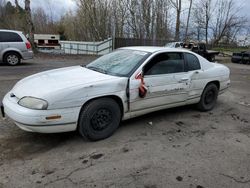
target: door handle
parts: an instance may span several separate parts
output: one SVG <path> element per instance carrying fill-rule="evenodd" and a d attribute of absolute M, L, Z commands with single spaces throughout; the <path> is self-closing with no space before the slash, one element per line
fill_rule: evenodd
<path fill-rule="evenodd" d="M 178 82 L 181 83 L 189 81 L 189 78 L 183 78 Z"/>

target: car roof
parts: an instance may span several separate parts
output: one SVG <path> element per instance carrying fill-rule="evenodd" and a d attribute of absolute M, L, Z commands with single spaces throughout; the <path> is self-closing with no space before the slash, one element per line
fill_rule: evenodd
<path fill-rule="evenodd" d="M 7 32 L 21 33 L 23 32 L 21 31 L 14 30 L 0 29 L 0 30 L 0 31 Z"/>
<path fill-rule="evenodd" d="M 184 42 L 176 41 L 174 42 L 169 42 L 165 44 L 170 44 L 174 43 L 174 44 L 178 43 L 182 43 Z"/>
<path fill-rule="evenodd" d="M 133 50 L 146 52 L 153 53 L 162 51 L 163 52 L 190 52 L 189 50 L 177 48 L 162 47 L 154 46 L 131 46 L 133 47 L 128 47 L 118 48 L 120 49 L 124 49 Z"/>

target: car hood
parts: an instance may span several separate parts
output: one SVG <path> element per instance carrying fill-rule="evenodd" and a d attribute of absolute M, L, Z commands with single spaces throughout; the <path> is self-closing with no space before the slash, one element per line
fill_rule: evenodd
<path fill-rule="evenodd" d="M 11 91 L 16 97 L 21 98 L 25 96 L 30 96 L 40 98 L 46 98 L 46 96 L 52 93 L 57 93 L 63 91 L 69 90 L 73 88 L 78 87 L 89 85 L 103 81 L 111 79 L 115 79 L 116 77 L 104 74 L 94 71 L 88 69 L 80 66 L 73 66 L 75 67 L 70 67 L 57 69 L 39 73 L 32 75 L 21 80 L 17 83 Z"/>

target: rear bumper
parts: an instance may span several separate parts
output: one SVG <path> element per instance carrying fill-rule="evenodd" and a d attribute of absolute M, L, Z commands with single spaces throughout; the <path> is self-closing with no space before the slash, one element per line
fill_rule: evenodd
<path fill-rule="evenodd" d="M 24 60 L 31 59 L 35 56 L 34 55 L 33 51 L 29 51 L 25 52 L 22 52 L 22 57 Z"/>
<path fill-rule="evenodd" d="M 17 126 L 26 131 L 36 132 L 43 133 L 53 133 L 73 131 L 77 129 L 77 123 L 80 110 L 80 107 L 69 108 L 50 110 L 34 110 L 26 108 L 21 106 L 17 103 L 17 99 L 13 98 L 10 97 L 10 93 L 7 93 L 3 100 L 3 108 L 5 113 L 8 117 L 14 121 Z M 51 116 L 61 116 L 61 118 L 59 119 L 51 119 L 49 120 L 45 117 L 49 117 Z"/>

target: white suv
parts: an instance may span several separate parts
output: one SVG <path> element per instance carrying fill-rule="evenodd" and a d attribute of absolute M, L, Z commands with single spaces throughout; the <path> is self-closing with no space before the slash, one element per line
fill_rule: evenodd
<path fill-rule="evenodd" d="M 20 63 L 21 61 L 21 59 L 32 59 L 33 57 L 33 53 L 30 42 L 27 39 L 23 34 L 21 31 L 7 30 L 0 30 L 0 62 L 4 62 L 9 64 L 10 65 L 16 65 Z"/>

